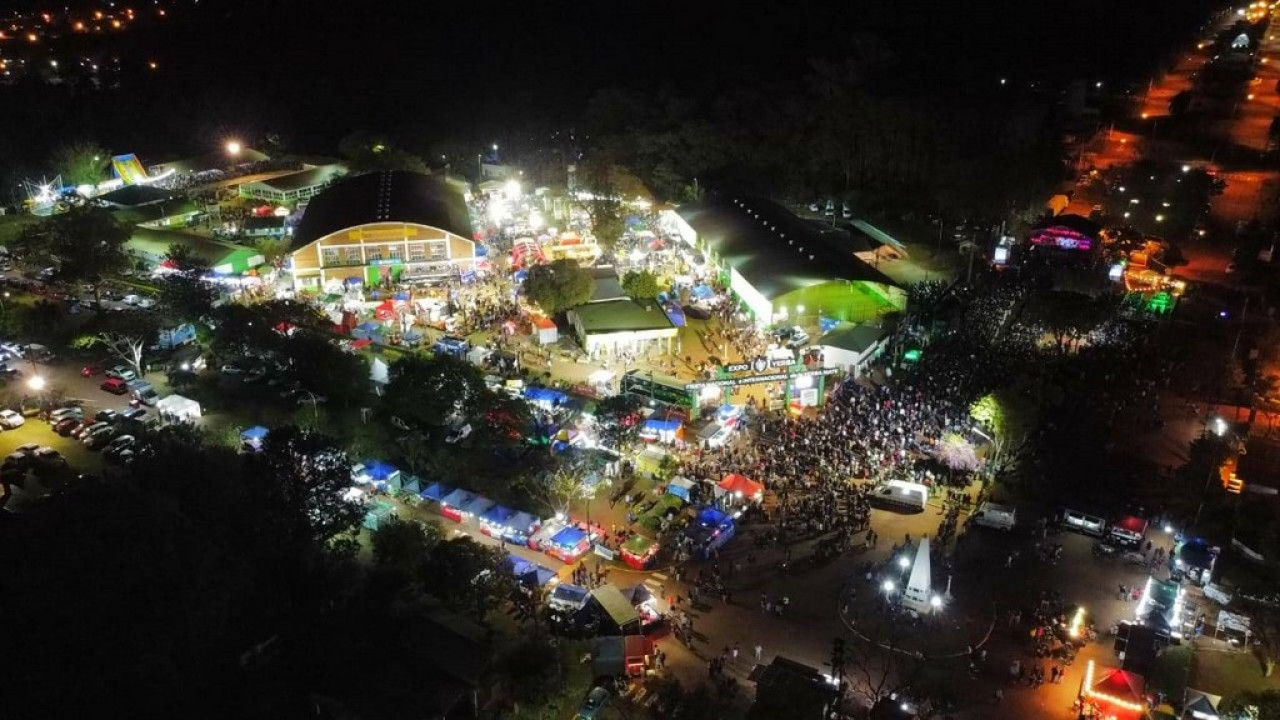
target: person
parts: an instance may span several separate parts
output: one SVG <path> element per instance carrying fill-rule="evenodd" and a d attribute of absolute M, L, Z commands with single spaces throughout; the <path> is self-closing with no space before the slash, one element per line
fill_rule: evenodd
<path fill-rule="evenodd" d="M 762 648 L 761 644 L 757 643 L 754 648 L 754 656 L 757 663 L 761 661 L 762 655 Z"/>

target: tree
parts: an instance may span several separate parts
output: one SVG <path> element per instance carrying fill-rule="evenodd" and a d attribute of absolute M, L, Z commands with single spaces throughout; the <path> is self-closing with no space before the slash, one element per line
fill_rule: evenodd
<path fill-rule="evenodd" d="M 292 334 L 285 333 L 278 345 L 278 356 L 286 361 L 293 376 L 304 388 L 324 394 L 336 403 L 348 407 L 363 400 L 369 393 L 371 380 L 368 359 L 361 355 L 346 351 L 336 345 L 330 337 L 310 331 L 298 331 Z"/>
<path fill-rule="evenodd" d="M 416 577 L 422 574 L 428 556 L 442 541 L 442 534 L 438 526 L 400 518 L 393 516 L 386 522 L 381 524 L 371 535 L 372 554 L 375 565 Z"/>
<path fill-rule="evenodd" d="M 1081 293 L 1054 290 L 1040 293 L 1033 297 L 1027 310 L 1032 321 L 1042 324 L 1045 330 L 1054 336 L 1058 350 L 1065 353 L 1069 348 L 1070 341 L 1079 339 L 1100 324 L 1108 313 L 1108 308 L 1099 301 Z"/>
<path fill-rule="evenodd" d="M 97 280 L 102 275 L 127 268 L 130 262 L 124 248 L 131 232 L 106 210 L 95 206 L 74 207 L 67 212 L 49 217 L 25 229 L 18 239 L 17 245 L 20 252 L 40 264 L 56 265 L 61 280 L 73 283 Z"/>
<path fill-rule="evenodd" d="M 1222 717 L 1226 720 L 1280 720 L 1280 691 L 1274 690 L 1242 692 L 1228 697 L 1223 700 L 1219 708 Z"/>
<path fill-rule="evenodd" d="M 105 168 L 109 158 L 109 151 L 90 141 L 74 141 L 60 146 L 54 152 L 51 158 L 51 163 L 55 171 L 62 176 L 64 184 L 71 186 L 96 185 L 103 181 Z"/>
<path fill-rule="evenodd" d="M 623 289 L 630 298 L 646 307 L 650 307 L 656 299 L 661 290 L 657 277 L 654 273 L 646 270 L 629 271 L 623 276 L 621 284 Z"/>
<path fill-rule="evenodd" d="M 596 407 L 596 421 L 600 431 L 600 440 L 604 446 L 620 451 L 625 451 L 638 439 L 643 419 L 640 414 L 641 401 L 632 395 L 624 394 L 609 396 L 599 401 Z"/>
<path fill-rule="evenodd" d="M 531 497 L 541 502 L 553 512 L 568 517 L 573 502 L 587 497 L 590 486 L 588 482 L 592 471 L 582 463 L 574 461 L 563 461 L 554 468 L 538 475 L 525 483 Z"/>
<path fill-rule="evenodd" d="M 345 493 L 351 484 L 351 461 L 332 439 L 315 431 L 287 426 L 273 429 L 264 441 L 262 451 L 248 456 L 251 469 L 261 472 L 264 480 L 273 484 L 266 492 L 267 498 L 281 512 L 281 520 L 295 532 L 305 532 L 320 543 L 326 543 L 359 527 L 365 511 L 360 505 L 345 499 Z"/>
<path fill-rule="evenodd" d="M 199 322 L 211 313 L 217 292 L 214 286 L 195 273 L 170 273 L 156 280 L 159 292 L 157 300 L 161 311 L 172 319 L 181 322 Z"/>
<path fill-rule="evenodd" d="M 412 429 L 430 431 L 445 428 L 453 417 L 465 420 L 475 419 L 487 390 L 480 370 L 470 363 L 444 355 L 431 356 L 407 355 L 394 362 L 389 369 L 389 380 L 383 402 L 384 408 L 391 416 Z"/>
<path fill-rule="evenodd" d="M 481 545 L 469 537 L 459 537 L 437 545 L 428 557 L 421 579 L 427 591 L 452 609 L 468 613 L 478 619 L 483 619 L 514 591 L 514 577 L 505 569 L 506 555 L 498 548 Z"/>
<path fill-rule="evenodd" d="M 548 264 L 536 265 L 530 268 L 524 283 L 525 294 L 531 302 L 536 303 L 546 314 L 555 315 L 587 302 L 595 292 L 595 281 L 590 272 L 579 265 L 575 260 L 561 259 Z"/>
<path fill-rule="evenodd" d="M 136 311 L 130 311 L 97 316 L 86 328 L 92 331 L 96 325 L 97 330 L 72 340 L 72 346 L 79 349 L 101 347 L 140 376 L 144 375 L 146 368 L 144 362 L 145 352 L 156 340 L 157 325 L 153 315 Z"/>
<path fill-rule="evenodd" d="M 397 146 L 385 136 L 361 131 L 357 131 L 349 134 L 339 142 L 339 152 L 347 161 L 348 166 L 355 172 L 369 172 L 389 170 L 400 170 L 427 174 L 429 169 L 423 160 Z"/>

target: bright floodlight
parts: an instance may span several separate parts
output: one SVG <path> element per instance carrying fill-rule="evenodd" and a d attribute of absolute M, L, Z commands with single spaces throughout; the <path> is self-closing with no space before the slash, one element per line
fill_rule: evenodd
<path fill-rule="evenodd" d="M 520 181 L 513 179 L 507 182 L 504 188 L 507 198 L 514 201 L 520 198 L 522 191 Z"/>
<path fill-rule="evenodd" d="M 882 584 L 882 588 L 885 593 L 892 593 L 895 587 L 893 582 L 890 580 L 885 580 Z"/>
<path fill-rule="evenodd" d="M 1191 167 L 1192 166 L 1184 164 L 1181 169 L 1183 173 L 1186 173 L 1190 171 Z"/>
<path fill-rule="evenodd" d="M 226 150 L 229 155 L 234 156 L 238 156 L 243 148 L 238 141 L 231 140 L 226 143 Z"/>
<path fill-rule="evenodd" d="M 933 595 L 930 600 L 930 605 L 936 609 L 942 607 L 942 601 L 941 597 L 937 595 Z"/>
<path fill-rule="evenodd" d="M 38 375 L 31 377 L 28 381 L 29 388 L 37 392 L 43 390 L 46 385 L 46 380 L 41 376 Z"/>
<path fill-rule="evenodd" d="M 1227 423 L 1220 417 L 1215 417 L 1213 423 L 1213 430 L 1219 437 L 1224 436 L 1227 430 Z"/>
<path fill-rule="evenodd" d="M 1169 524 L 1165 524 L 1163 528 L 1163 529 L 1165 533 L 1170 533 L 1170 535 L 1173 531 L 1173 527 Z"/>
<path fill-rule="evenodd" d="M 898 559 L 898 564 L 901 568 L 905 570 L 909 566 L 910 562 L 907 557 L 903 556 Z"/>

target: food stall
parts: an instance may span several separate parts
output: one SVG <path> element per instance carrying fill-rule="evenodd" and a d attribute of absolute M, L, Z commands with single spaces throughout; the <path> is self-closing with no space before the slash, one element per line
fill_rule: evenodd
<path fill-rule="evenodd" d="M 1145 682 L 1144 677 L 1133 672 L 1115 668 L 1096 668 L 1093 660 L 1089 660 L 1086 666 L 1085 673 L 1080 688 L 1080 699 L 1087 713 L 1096 710 L 1095 717 L 1115 718 L 1119 720 L 1135 720 L 1146 717 L 1148 707 L 1145 692 Z"/>
<path fill-rule="evenodd" d="M 243 431 L 240 436 L 243 448 L 250 451 L 256 452 L 261 450 L 264 442 L 269 433 L 269 429 L 263 426 L 254 426 Z"/>
<path fill-rule="evenodd" d="M 1128 515 L 1116 519 L 1110 523 L 1108 530 L 1108 537 L 1120 545 L 1132 547 L 1140 545 L 1145 538 L 1148 525 L 1146 520 L 1136 516 Z"/>
<path fill-rule="evenodd" d="M 380 491 L 385 492 L 390 484 L 394 481 L 398 481 L 399 470 L 387 463 L 379 460 L 366 460 L 352 466 L 352 481 L 359 485 L 370 485 Z"/>
<path fill-rule="evenodd" d="M 463 520 L 470 520 L 481 516 L 496 505 L 495 502 L 482 496 L 476 495 L 468 502 L 463 504 L 460 509 Z"/>
<path fill-rule="evenodd" d="M 717 495 L 723 497 L 726 506 L 734 504 L 738 501 L 759 502 L 763 500 L 764 485 L 760 483 L 753 481 L 738 473 L 731 473 L 726 475 L 717 486 Z"/>
<path fill-rule="evenodd" d="M 651 417 L 644 422 L 638 437 L 645 442 L 659 442 L 669 444 L 683 438 L 683 423 L 680 419 Z"/>
<path fill-rule="evenodd" d="M 506 520 L 500 537 L 509 543 L 527 546 L 531 537 L 538 531 L 541 523 L 535 516 L 522 511 L 518 511 Z"/>
<path fill-rule="evenodd" d="M 696 483 L 688 478 L 678 476 L 674 478 L 669 482 L 666 493 L 680 499 L 686 503 L 693 502 L 692 497 Z"/>
<path fill-rule="evenodd" d="M 656 557 L 660 547 L 658 542 L 639 533 L 634 533 L 623 544 L 621 554 L 626 565 L 637 570 L 644 570 L 650 567 Z"/>
<path fill-rule="evenodd" d="M 543 551 L 567 564 L 575 562 L 583 555 L 589 551 L 591 546 L 591 535 L 587 532 L 574 527 L 566 527 L 547 540 L 544 544 Z"/>
<path fill-rule="evenodd" d="M 727 543 L 734 535 L 737 529 L 733 520 L 727 513 L 713 507 L 706 507 L 699 512 L 694 522 L 690 527 L 690 534 L 693 541 L 694 551 L 697 556 L 704 559 L 711 556 L 714 552 Z"/>
<path fill-rule="evenodd" d="M 642 632 L 648 632 L 654 629 L 664 621 L 669 608 L 665 598 L 657 598 L 645 584 L 639 584 L 633 587 L 621 589 L 622 594 L 630 601 L 640 615 Z"/>
<path fill-rule="evenodd" d="M 600 637 L 595 642 L 590 655 L 593 675 L 597 677 L 638 677 L 643 676 L 649 663 L 649 658 L 652 653 L 652 643 L 642 635 Z"/>
<path fill-rule="evenodd" d="M 435 483 L 420 492 L 420 496 L 424 499 L 440 503 L 450 494 L 455 491 L 452 487 L 439 483 Z"/>
<path fill-rule="evenodd" d="M 495 505 L 479 516 L 481 534 L 491 537 L 501 537 L 506 527 L 506 523 L 516 512 L 501 505 Z"/>
<path fill-rule="evenodd" d="M 530 535 L 527 545 L 534 550 L 543 550 L 548 541 L 562 530 L 568 526 L 567 521 L 561 515 L 548 519 L 541 524 L 540 528 Z"/>
<path fill-rule="evenodd" d="M 441 500 L 441 513 L 444 517 L 459 523 L 463 521 L 464 517 L 462 508 L 476 499 L 477 496 L 469 491 L 461 489 L 456 489 Z"/>

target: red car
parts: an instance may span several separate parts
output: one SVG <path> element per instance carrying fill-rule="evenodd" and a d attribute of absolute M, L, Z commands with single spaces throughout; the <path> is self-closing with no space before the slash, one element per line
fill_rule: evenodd
<path fill-rule="evenodd" d="M 100 385 L 100 389 L 115 395 L 123 395 L 128 393 L 129 389 L 125 381 L 118 378 L 109 378 Z"/>
<path fill-rule="evenodd" d="M 104 372 L 104 368 L 102 366 L 94 365 L 87 365 L 82 368 L 81 373 L 82 377 L 90 377 L 100 375 Z"/>

